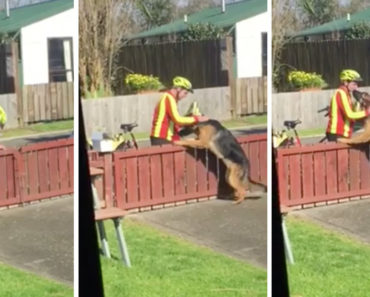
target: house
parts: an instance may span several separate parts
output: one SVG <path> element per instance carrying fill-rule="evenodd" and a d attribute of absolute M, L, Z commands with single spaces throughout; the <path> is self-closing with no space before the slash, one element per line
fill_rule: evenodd
<path fill-rule="evenodd" d="M 224 29 L 225 32 L 234 37 L 234 47 L 236 74 L 236 78 L 253 77 L 259 77 L 267 75 L 267 33 L 269 25 L 269 19 L 267 11 L 267 0 L 245 0 L 237 2 L 226 4 L 223 10 L 222 6 L 205 9 L 170 23 L 142 32 L 131 37 L 129 41 L 131 44 L 140 42 L 145 43 L 151 43 L 176 40 L 178 36 L 185 32 L 190 24 L 204 23 L 208 23 Z"/>
<path fill-rule="evenodd" d="M 349 14 L 345 17 L 325 23 L 321 25 L 306 29 L 294 35 L 294 40 L 298 41 L 300 39 L 307 40 L 329 40 L 342 39 L 347 31 L 357 24 L 366 23 L 370 23 L 370 7 L 351 15 Z"/>
<path fill-rule="evenodd" d="M 73 44 L 77 31 L 75 20 L 77 16 L 74 7 L 74 0 L 52 0 L 44 2 L 15 8 L 8 11 L 4 10 L 0 12 L 0 42 L 10 43 L 14 41 L 18 44 L 19 68 L 18 76 L 21 85 L 45 84 L 45 83 L 65 81 L 69 82 L 73 81 L 74 72 L 73 65 Z M 1 74 L 5 73 L 2 69 Z"/>

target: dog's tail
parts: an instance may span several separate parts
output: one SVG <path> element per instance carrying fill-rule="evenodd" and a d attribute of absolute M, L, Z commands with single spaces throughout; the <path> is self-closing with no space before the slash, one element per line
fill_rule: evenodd
<path fill-rule="evenodd" d="M 242 174 L 241 178 L 248 189 L 249 190 L 253 192 L 267 192 L 267 186 L 260 182 L 254 180 L 250 177 L 249 172 L 249 164 L 245 164 L 247 165 L 242 167 L 245 168 L 242 172 Z"/>
<path fill-rule="evenodd" d="M 248 178 L 249 185 L 250 189 L 249 190 L 253 192 L 267 192 L 267 186 L 262 183 L 255 181 L 250 178 Z"/>

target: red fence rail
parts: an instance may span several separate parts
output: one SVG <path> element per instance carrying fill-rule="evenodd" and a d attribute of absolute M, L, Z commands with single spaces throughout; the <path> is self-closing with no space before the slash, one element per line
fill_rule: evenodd
<path fill-rule="evenodd" d="M 104 195 L 104 200 L 114 199 L 115 205 L 125 210 L 171 203 L 218 195 L 220 187 L 223 183 L 224 171 L 223 165 L 219 163 L 212 153 L 202 150 L 185 149 L 181 147 L 169 145 L 160 147 L 151 147 L 103 155 L 90 152 L 90 166 L 104 169 L 104 175 L 102 179 L 96 181 L 96 186 L 100 195 Z M 267 180 L 267 135 L 251 135 L 238 138 L 250 161 L 251 177 L 255 180 L 266 184 Z"/>
<path fill-rule="evenodd" d="M 47 142 L 42 142 L 25 146 L 18 150 L 12 149 L 8 149 L 0 152 L 0 206 L 5 206 L 43 199 L 73 193 L 73 139 L 65 139 Z"/>
<path fill-rule="evenodd" d="M 356 147 L 350 147 L 345 145 L 333 143 L 296 148 L 290 148 L 278 149 L 277 154 L 277 162 L 279 185 L 279 191 L 280 203 L 286 206 L 301 206 L 307 204 L 313 204 L 354 197 L 370 196 L 370 175 L 369 146 Z"/>

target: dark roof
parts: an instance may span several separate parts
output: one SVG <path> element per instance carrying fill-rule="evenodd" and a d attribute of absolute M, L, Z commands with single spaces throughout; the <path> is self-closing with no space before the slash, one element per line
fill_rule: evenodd
<path fill-rule="evenodd" d="M 137 34 L 131 37 L 130 39 L 143 38 L 178 33 L 185 31 L 190 24 L 203 23 L 209 23 L 222 28 L 228 28 L 240 21 L 257 15 L 262 13 L 267 12 L 267 0 L 245 0 L 243 1 L 227 4 L 224 14 L 221 10 L 221 6 L 205 9 L 203 10 L 188 16 L 188 20 L 186 24 L 183 18 L 175 21 Z"/>
<path fill-rule="evenodd" d="M 0 11 L 0 33 L 13 33 L 19 31 L 23 27 L 57 14 L 69 9 L 73 9 L 73 0 L 50 0 L 52 1 L 43 2 L 16 8 L 10 10 L 10 16 L 6 18 L 6 10 Z"/>
<path fill-rule="evenodd" d="M 344 31 L 349 29 L 355 24 L 363 22 L 370 22 L 370 7 L 354 14 L 350 15 L 350 19 L 348 22 L 347 17 L 336 20 L 311 28 L 302 31 L 294 35 L 295 37 L 304 36 L 315 35 L 329 33 L 339 31 Z"/>

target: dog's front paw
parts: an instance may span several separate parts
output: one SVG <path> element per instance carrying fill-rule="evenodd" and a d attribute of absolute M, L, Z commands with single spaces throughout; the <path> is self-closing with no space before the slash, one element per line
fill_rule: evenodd
<path fill-rule="evenodd" d="M 338 137 L 337 142 L 342 143 L 348 144 L 350 141 L 348 138 L 339 138 Z"/>
<path fill-rule="evenodd" d="M 180 146 L 184 146 L 184 142 L 181 140 L 177 140 L 172 143 L 175 145 Z"/>

